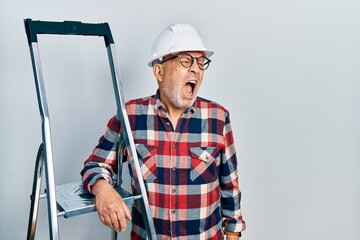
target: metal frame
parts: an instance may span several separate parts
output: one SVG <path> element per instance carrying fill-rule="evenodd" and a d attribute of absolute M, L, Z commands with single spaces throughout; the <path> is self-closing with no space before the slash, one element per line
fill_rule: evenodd
<path fill-rule="evenodd" d="M 25 27 L 29 45 L 33 69 L 39 107 L 42 123 L 42 142 L 40 145 L 36 159 L 32 192 L 27 239 L 31 240 L 35 238 L 36 227 L 39 204 L 40 198 L 47 198 L 48 210 L 49 232 L 51 240 L 60 240 L 57 216 L 71 217 L 89 212 L 96 211 L 93 196 L 87 196 L 83 199 L 79 183 L 71 184 L 68 186 L 56 186 L 55 182 L 51 135 L 50 121 L 44 82 L 37 39 L 37 34 L 81 35 L 86 36 L 99 36 L 104 37 L 108 55 L 113 85 L 117 107 L 117 116 L 121 123 L 124 130 L 123 139 L 129 155 L 128 162 L 132 169 L 136 189 L 139 194 L 136 196 L 132 196 L 120 187 L 120 178 L 117 182 L 117 190 L 127 203 L 132 203 L 135 199 L 140 201 L 147 233 L 149 239 L 156 239 L 156 234 L 151 214 L 145 187 L 143 180 L 129 121 L 125 106 L 120 78 L 120 72 L 115 52 L 115 46 L 108 23 L 93 24 L 77 22 L 56 22 L 34 21 L 30 19 L 24 19 Z M 61 205 L 59 198 L 61 191 L 66 191 L 78 187 L 72 194 L 76 197 L 80 198 L 84 203 L 81 207 L 69 205 L 73 208 L 60 208 L 59 210 L 57 205 Z M 45 173 L 45 193 L 40 193 L 43 170 Z M 112 240 L 117 239 L 117 233 L 112 230 Z M 118 176 L 121 177 L 121 160 L 119 160 L 119 171 Z"/>

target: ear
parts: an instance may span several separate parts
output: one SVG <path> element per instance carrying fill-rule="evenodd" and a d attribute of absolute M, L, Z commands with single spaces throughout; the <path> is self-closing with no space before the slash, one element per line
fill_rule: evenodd
<path fill-rule="evenodd" d="M 161 82 L 163 78 L 163 66 L 160 64 L 155 64 L 153 67 L 153 73 L 156 79 Z"/>

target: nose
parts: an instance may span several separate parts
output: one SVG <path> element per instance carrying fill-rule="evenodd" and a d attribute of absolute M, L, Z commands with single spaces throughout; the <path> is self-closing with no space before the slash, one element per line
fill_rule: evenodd
<path fill-rule="evenodd" d="M 192 65 L 189 69 L 190 72 L 197 74 L 201 71 L 202 71 L 199 67 L 196 59 L 195 59 Z"/>

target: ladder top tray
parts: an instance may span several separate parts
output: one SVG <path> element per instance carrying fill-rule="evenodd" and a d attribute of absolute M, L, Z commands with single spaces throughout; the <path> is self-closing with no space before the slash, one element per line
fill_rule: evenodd
<path fill-rule="evenodd" d="M 64 215 L 65 218 L 73 217 L 74 216 L 91 212 L 96 211 L 95 202 L 95 196 L 84 191 L 81 182 L 75 182 L 77 183 L 72 183 L 56 186 L 56 191 L 57 207 L 59 212 L 58 215 Z M 134 196 L 127 191 L 119 187 L 115 187 L 115 188 L 124 200 L 126 204 L 132 204 L 135 199 L 141 198 L 141 196 Z"/>

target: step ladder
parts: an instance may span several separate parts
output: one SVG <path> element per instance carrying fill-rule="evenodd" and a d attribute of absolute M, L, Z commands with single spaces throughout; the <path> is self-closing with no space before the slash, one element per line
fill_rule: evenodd
<path fill-rule="evenodd" d="M 108 23 L 86 23 L 70 21 L 59 22 L 39 21 L 34 21 L 31 19 L 25 19 L 24 21 L 30 52 L 37 94 L 38 104 L 42 122 L 42 140 L 36 158 L 32 191 L 27 239 L 31 240 L 35 238 L 35 234 L 39 207 L 39 200 L 43 198 L 47 199 L 48 210 L 49 232 L 51 240 L 59 240 L 58 216 L 67 218 L 91 212 L 96 211 L 94 196 L 83 191 L 81 182 L 71 183 L 57 186 L 55 183 L 51 136 L 50 122 L 44 81 L 40 59 L 37 36 L 39 34 L 73 35 L 92 36 L 104 37 L 105 45 L 107 50 L 111 73 L 117 108 L 117 116 L 120 121 L 123 128 L 123 140 L 128 153 L 128 164 L 130 164 L 133 175 L 135 185 L 138 195 L 134 196 L 128 192 L 121 188 L 122 160 L 118 159 L 118 177 L 115 188 L 127 204 L 131 204 L 135 201 L 140 201 L 141 210 L 147 233 L 148 239 L 156 239 L 156 234 L 151 214 L 145 187 L 143 180 L 129 121 L 125 106 L 120 78 L 120 73 L 115 52 L 115 44 Z M 41 194 L 41 185 L 43 171 L 45 174 L 45 190 Z M 117 233 L 112 231 L 112 239 L 117 240 Z"/>

